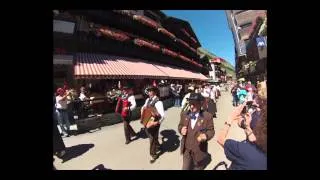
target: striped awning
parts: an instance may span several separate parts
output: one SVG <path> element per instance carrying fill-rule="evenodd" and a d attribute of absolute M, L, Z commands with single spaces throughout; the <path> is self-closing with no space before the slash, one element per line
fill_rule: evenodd
<path fill-rule="evenodd" d="M 179 68 L 169 66 L 161 65 L 154 65 L 158 68 L 165 73 L 172 79 L 186 79 L 203 80 L 207 80 L 208 78 L 200 73 L 190 71 Z"/>
<path fill-rule="evenodd" d="M 77 53 L 75 59 L 76 63 L 74 69 L 74 74 L 76 79 L 92 79 L 90 78 L 97 79 L 140 79 L 147 78 L 162 79 L 167 78 L 167 75 L 155 67 L 151 64 L 145 61 L 135 60 L 130 58 L 99 54 Z"/>
<path fill-rule="evenodd" d="M 188 71 L 183 69 L 160 64 L 152 64 L 149 62 L 143 60 L 125 57 L 98 54 L 82 53 L 77 53 L 75 57 L 75 61 L 74 72 L 75 79 L 141 79 L 145 78 L 158 79 L 191 79 L 204 80 L 209 79 L 200 73 Z"/>

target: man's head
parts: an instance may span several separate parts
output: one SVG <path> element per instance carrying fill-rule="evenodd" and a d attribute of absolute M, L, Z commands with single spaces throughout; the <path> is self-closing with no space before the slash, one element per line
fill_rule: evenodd
<path fill-rule="evenodd" d="M 251 81 L 248 81 L 247 84 L 251 85 Z"/>
<path fill-rule="evenodd" d="M 128 93 L 129 95 L 130 90 L 131 89 L 127 86 L 124 86 L 122 89 L 123 94 L 127 95 Z"/>
<path fill-rule="evenodd" d="M 155 96 L 156 96 L 158 88 L 157 90 L 157 87 L 151 86 L 152 87 L 148 87 L 147 89 L 149 97 L 152 98 Z"/>
<path fill-rule="evenodd" d="M 80 90 L 81 93 L 85 93 L 86 91 L 85 87 L 81 87 Z"/>
<path fill-rule="evenodd" d="M 194 112 L 199 112 L 201 109 L 202 104 L 204 100 L 204 97 L 199 93 L 191 93 L 189 98 L 186 99 L 189 101 L 190 107 L 191 112 L 196 113 Z"/>
<path fill-rule="evenodd" d="M 189 93 L 193 93 L 195 90 L 196 89 L 192 86 L 190 86 L 189 88 L 188 86 L 188 91 Z"/>
<path fill-rule="evenodd" d="M 61 96 L 63 96 L 65 92 L 65 90 L 61 88 L 58 88 L 57 90 L 57 94 Z"/>

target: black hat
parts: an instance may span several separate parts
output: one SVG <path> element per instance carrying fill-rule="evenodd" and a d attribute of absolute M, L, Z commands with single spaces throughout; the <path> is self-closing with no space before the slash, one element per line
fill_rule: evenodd
<path fill-rule="evenodd" d="M 190 100 L 197 101 L 204 101 L 205 98 L 199 93 L 191 93 L 189 98 L 187 98 L 188 101 L 192 101 Z"/>
<path fill-rule="evenodd" d="M 154 86 L 150 86 L 145 89 L 148 91 L 157 91 L 158 89 L 158 88 Z"/>

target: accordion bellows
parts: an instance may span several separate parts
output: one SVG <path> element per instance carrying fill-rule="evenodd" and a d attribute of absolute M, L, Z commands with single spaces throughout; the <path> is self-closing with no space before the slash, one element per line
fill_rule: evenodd
<path fill-rule="evenodd" d="M 141 120 L 140 122 L 145 126 L 146 126 L 148 122 L 153 121 L 155 121 L 155 117 L 152 116 L 152 112 L 155 113 L 157 113 L 157 111 L 155 107 L 148 107 L 144 109 L 141 116 Z"/>

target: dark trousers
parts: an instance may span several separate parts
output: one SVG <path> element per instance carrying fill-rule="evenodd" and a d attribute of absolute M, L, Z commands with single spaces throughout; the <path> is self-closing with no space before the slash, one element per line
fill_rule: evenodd
<path fill-rule="evenodd" d="M 53 124 L 53 153 L 56 153 L 61 152 L 61 151 L 66 149 L 64 142 L 61 136 L 56 123 L 55 121 Z"/>
<path fill-rule="evenodd" d="M 181 106 L 180 97 L 176 96 L 175 98 L 175 102 L 174 106 L 176 107 L 180 107 Z"/>
<path fill-rule="evenodd" d="M 135 136 L 136 133 L 135 132 L 131 126 L 130 124 L 131 116 L 127 116 L 129 117 L 124 118 L 123 125 L 124 123 L 124 130 L 126 141 L 129 141 L 132 136 Z"/>
<path fill-rule="evenodd" d="M 159 144 L 158 137 L 159 133 L 160 125 L 157 125 L 157 126 L 149 128 L 145 128 L 147 136 L 149 137 L 150 143 L 150 154 L 151 156 L 155 156 L 157 151 L 160 147 L 160 142 Z"/>
<path fill-rule="evenodd" d="M 197 166 L 196 164 L 193 153 L 192 151 L 186 149 L 183 155 L 183 165 L 182 170 L 204 170 L 206 166 L 207 165 Z"/>
<path fill-rule="evenodd" d="M 237 95 L 233 95 L 233 106 L 237 106 L 238 104 L 238 99 Z"/>

